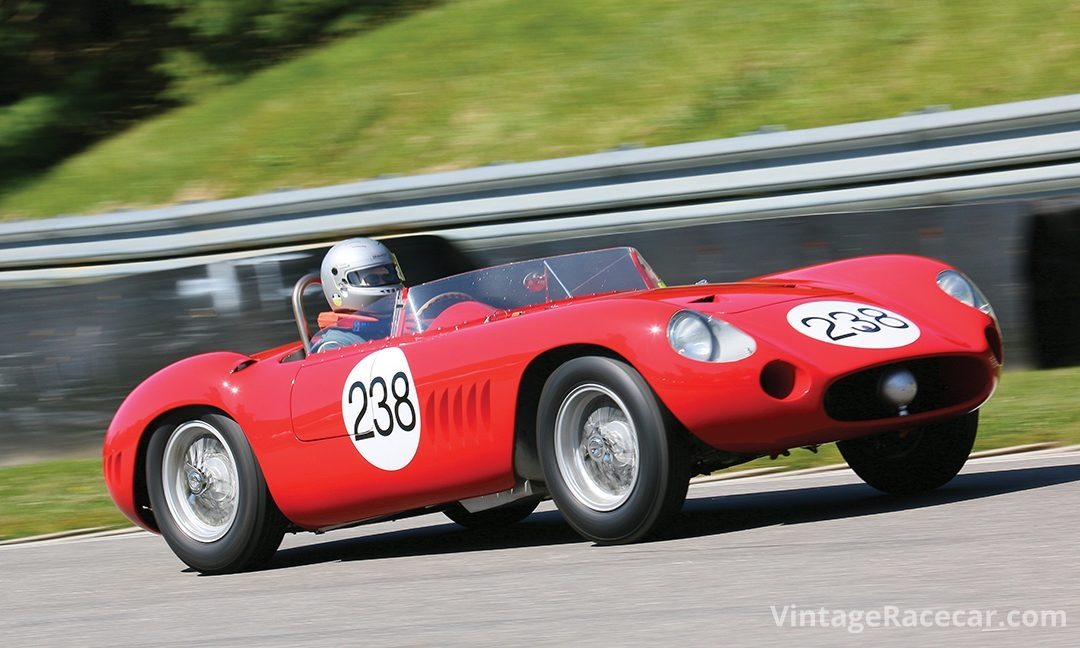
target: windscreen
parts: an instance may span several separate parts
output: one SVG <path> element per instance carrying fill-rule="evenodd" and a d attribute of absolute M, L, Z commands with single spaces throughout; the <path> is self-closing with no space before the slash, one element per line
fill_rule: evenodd
<path fill-rule="evenodd" d="M 659 281 L 633 248 L 613 248 L 512 263 L 474 271 L 423 284 L 410 288 L 404 306 L 406 310 L 404 321 L 410 330 L 424 331 L 438 315 L 455 304 L 466 302 L 478 303 L 494 310 L 511 310 L 571 298 L 623 291 L 638 290 L 656 287 Z"/>

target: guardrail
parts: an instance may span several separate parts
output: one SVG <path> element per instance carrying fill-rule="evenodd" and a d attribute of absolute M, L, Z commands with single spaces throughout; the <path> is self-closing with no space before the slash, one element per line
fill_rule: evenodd
<path fill-rule="evenodd" d="M 889 208 L 996 198 L 1044 195 L 1080 189 L 1080 95 L 953 111 L 929 113 L 861 123 L 645 149 L 625 150 L 575 157 L 285 192 L 142 211 L 0 224 L 0 282 L 18 282 L 31 277 L 128 273 L 154 268 L 160 260 L 211 254 L 239 254 L 323 243 L 348 234 L 392 234 L 436 231 L 481 247 L 487 239 L 549 234 L 554 231 L 603 231 L 612 227 L 666 227 L 701 221 L 788 216 L 823 211 Z"/>

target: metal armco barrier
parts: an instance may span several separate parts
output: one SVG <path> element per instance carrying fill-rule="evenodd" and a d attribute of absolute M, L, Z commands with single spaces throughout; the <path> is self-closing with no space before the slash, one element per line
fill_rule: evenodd
<path fill-rule="evenodd" d="M 330 241 L 347 234 L 403 234 L 482 226 L 486 236 L 512 233 L 525 223 L 538 228 L 544 220 L 606 217 L 617 222 L 620 214 L 658 226 L 741 218 L 743 214 L 761 213 L 754 200 L 776 198 L 783 205 L 770 213 L 777 216 L 841 210 L 851 211 L 1058 194 L 1080 188 L 1080 95 L 796 131 L 759 134 L 720 140 L 389 179 L 134 212 L 0 224 L 0 284 L 27 279 L 10 271 L 55 269 L 75 265 L 128 263 L 301 246 Z M 695 215 L 675 224 L 649 210 L 684 206 Z M 830 192 L 856 189 L 857 200 Z M 146 268 L 110 268 L 110 274 L 121 274 Z"/>

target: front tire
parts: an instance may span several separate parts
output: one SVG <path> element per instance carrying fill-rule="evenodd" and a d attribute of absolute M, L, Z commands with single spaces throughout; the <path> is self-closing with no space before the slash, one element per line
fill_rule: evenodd
<path fill-rule="evenodd" d="M 934 490 L 950 481 L 963 467 L 973 446 L 978 426 L 978 411 L 952 419 L 923 425 L 903 432 L 889 432 L 868 437 L 837 442 L 840 453 L 853 471 L 869 485 L 888 494 L 899 495 L 910 495 Z"/>
<path fill-rule="evenodd" d="M 690 466 L 687 444 L 643 377 L 626 363 L 606 357 L 582 357 L 568 361 L 553 372 L 544 385 L 539 402 L 537 437 L 541 462 L 548 489 L 563 517 L 581 536 L 601 544 L 620 544 L 643 540 L 667 525 L 679 513 L 687 492 Z"/>
<path fill-rule="evenodd" d="M 256 459 L 239 425 L 227 416 L 208 412 L 195 417 L 167 423 L 154 431 L 147 447 L 146 470 L 148 491 L 157 524 L 168 545 L 182 561 L 197 571 L 209 574 L 233 572 L 257 567 L 270 559 L 282 540 L 286 522 L 271 498 Z"/>

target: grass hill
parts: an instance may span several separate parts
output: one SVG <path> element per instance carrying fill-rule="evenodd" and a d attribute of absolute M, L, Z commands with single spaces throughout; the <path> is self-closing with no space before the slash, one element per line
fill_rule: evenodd
<path fill-rule="evenodd" d="M 1080 4 L 1069 0 L 989 0 L 982 2 L 859 0 L 542 0 L 452 0 L 376 30 L 321 47 L 117 135 L 0 195 L 0 219 L 11 219 L 159 205 L 177 201 L 231 197 L 286 187 L 320 186 L 392 173 L 407 174 L 471 167 L 495 161 L 522 161 L 594 152 L 627 143 L 658 145 L 729 136 L 770 123 L 799 128 L 887 117 L 934 103 L 962 108 L 1080 91 Z"/>

